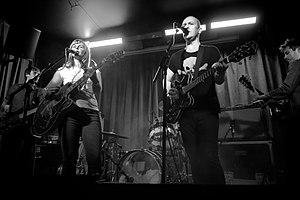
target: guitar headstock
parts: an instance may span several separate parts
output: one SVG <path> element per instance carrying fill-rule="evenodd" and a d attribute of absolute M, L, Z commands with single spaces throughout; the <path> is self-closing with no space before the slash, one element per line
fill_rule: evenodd
<path fill-rule="evenodd" d="M 118 60 L 119 60 L 124 57 L 125 53 L 125 52 L 124 50 L 120 50 L 120 51 L 115 52 L 109 55 L 105 58 L 104 58 L 102 62 L 105 63 L 110 62 L 114 63 Z"/>
<path fill-rule="evenodd" d="M 244 58 L 252 55 L 256 54 L 258 46 L 254 41 L 250 41 L 238 47 L 228 56 L 227 57 L 227 62 L 238 62 Z"/>
<path fill-rule="evenodd" d="M 239 79 L 239 83 L 240 81 L 243 85 L 254 93 L 255 91 L 255 90 L 252 84 L 251 83 L 251 82 L 248 76 L 246 75 L 242 75 Z"/>

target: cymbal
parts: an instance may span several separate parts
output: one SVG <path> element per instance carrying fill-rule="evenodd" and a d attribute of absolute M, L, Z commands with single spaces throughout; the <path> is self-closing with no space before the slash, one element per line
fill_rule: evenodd
<path fill-rule="evenodd" d="M 110 136 L 118 138 L 128 139 L 128 137 L 116 134 L 117 133 L 104 131 L 101 133 L 108 136 Z"/>

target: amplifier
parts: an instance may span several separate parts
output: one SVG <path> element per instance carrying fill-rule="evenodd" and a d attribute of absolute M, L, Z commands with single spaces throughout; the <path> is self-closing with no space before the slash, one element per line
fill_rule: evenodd
<path fill-rule="evenodd" d="M 56 175 L 58 169 L 62 162 L 62 158 L 59 144 L 36 144 L 34 148 L 35 148 L 34 163 L 34 175 Z"/>
<path fill-rule="evenodd" d="M 224 170 L 226 181 L 227 184 L 246 185 L 252 185 L 271 184 L 275 183 L 275 169 L 273 152 L 272 141 L 236 141 L 234 142 L 227 142 L 219 143 L 219 151 L 220 161 Z"/>
<path fill-rule="evenodd" d="M 269 112 L 267 109 L 263 109 L 259 107 L 250 108 L 238 107 L 232 107 L 225 109 L 221 110 L 220 116 L 219 127 L 219 136 L 218 134 L 219 139 L 224 140 L 264 140 L 269 139 L 273 137 Z"/>

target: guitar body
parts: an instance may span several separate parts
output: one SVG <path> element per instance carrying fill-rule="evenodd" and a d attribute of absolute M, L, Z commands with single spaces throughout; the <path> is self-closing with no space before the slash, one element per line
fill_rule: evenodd
<path fill-rule="evenodd" d="M 287 118 L 289 115 L 289 101 L 286 99 L 282 100 L 278 100 L 280 101 L 273 100 L 270 100 L 267 102 L 266 103 L 269 107 L 270 108 L 270 112 L 271 116 L 277 119 L 282 119 L 280 120 Z"/>
<path fill-rule="evenodd" d="M 22 120 L 16 115 L 14 115 L 9 117 L 4 120 L 0 121 L 0 135 L 4 135 L 10 133 L 11 130 L 16 126 L 22 123 Z"/>
<path fill-rule="evenodd" d="M 176 123 L 181 116 L 185 108 L 192 106 L 194 103 L 194 99 L 190 93 L 190 92 L 185 93 L 183 90 L 184 86 L 188 84 L 191 80 L 192 76 L 190 75 L 185 75 L 182 79 L 181 81 L 174 81 L 174 86 L 179 92 L 179 99 L 172 101 L 169 99 L 167 103 L 167 107 L 168 113 L 167 111 L 166 117 L 167 123 L 172 123 L 170 124 Z"/>
<path fill-rule="evenodd" d="M 31 118 L 28 120 L 29 119 L 24 120 L 23 116 L 23 112 L 20 114 L 15 113 L 10 115 L 3 120 L 0 121 L 0 135 L 9 134 L 16 126 L 25 125 L 29 124 L 29 122 Z M 32 109 L 27 111 L 26 116 L 28 117 L 34 113 L 36 112 L 36 108 L 34 108 Z"/>
<path fill-rule="evenodd" d="M 70 99 L 68 95 L 65 95 L 65 91 L 67 90 L 68 84 L 65 84 L 60 90 L 55 97 L 54 97 L 50 99 L 44 99 L 39 105 L 33 119 L 33 123 L 31 127 L 31 132 L 34 136 L 39 137 L 51 133 L 58 127 L 66 113 L 72 110 L 77 107 L 75 103 Z"/>

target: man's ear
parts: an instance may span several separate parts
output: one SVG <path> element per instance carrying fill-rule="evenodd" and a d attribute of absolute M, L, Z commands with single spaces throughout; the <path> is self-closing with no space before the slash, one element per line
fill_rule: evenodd
<path fill-rule="evenodd" d="M 202 29 L 203 28 L 199 27 L 198 33 L 201 34 L 202 30 Z"/>

